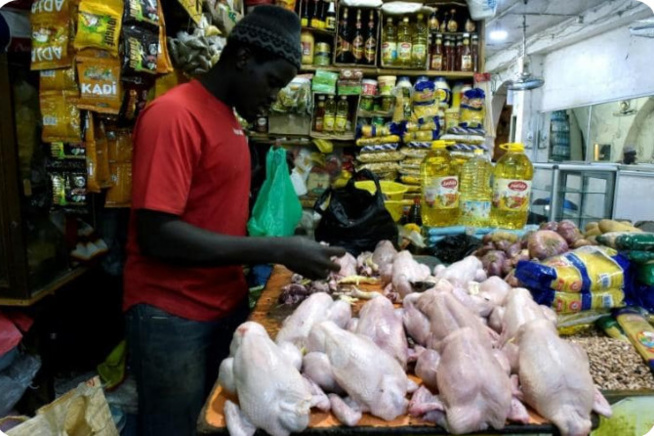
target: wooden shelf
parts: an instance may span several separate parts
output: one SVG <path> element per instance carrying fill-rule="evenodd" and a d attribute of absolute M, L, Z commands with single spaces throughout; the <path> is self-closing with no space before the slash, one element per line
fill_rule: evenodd
<path fill-rule="evenodd" d="M 38 289 L 33 293 L 30 299 L 0 298 L 0 306 L 21 306 L 23 307 L 30 306 L 41 300 L 47 296 L 54 294 L 57 290 L 73 281 L 88 271 L 88 267 L 76 267 L 61 274 L 49 283 Z"/>
<path fill-rule="evenodd" d="M 442 71 L 422 70 L 402 69 L 384 68 L 360 66 L 356 65 L 346 66 L 325 66 L 325 67 L 310 65 L 302 65 L 301 68 L 300 73 L 312 73 L 319 69 L 328 71 L 337 72 L 346 69 L 354 69 L 362 71 L 365 76 L 371 76 L 390 75 L 416 77 L 421 76 L 439 77 L 444 77 L 447 79 L 473 79 L 475 73 L 471 72 L 458 72 Z"/>
<path fill-rule="evenodd" d="M 308 31 L 313 33 L 317 35 L 320 35 L 328 37 L 334 37 L 335 35 L 335 31 L 310 27 L 302 27 L 302 31 Z"/>
<path fill-rule="evenodd" d="M 254 142 L 261 143 L 267 143 L 274 144 L 277 140 L 281 140 L 282 145 L 313 145 L 312 139 L 322 139 L 334 141 L 351 142 L 355 140 L 355 136 L 354 133 L 343 135 L 330 135 L 313 132 L 308 135 L 286 135 L 254 133 L 248 133 L 248 137 Z"/>

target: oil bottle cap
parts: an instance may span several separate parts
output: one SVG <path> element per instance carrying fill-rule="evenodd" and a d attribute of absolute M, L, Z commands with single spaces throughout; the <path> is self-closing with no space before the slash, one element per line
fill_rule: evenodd
<path fill-rule="evenodd" d="M 475 149 L 473 153 L 475 154 L 473 155 L 482 155 L 484 154 L 484 150 L 482 149 Z"/>
<path fill-rule="evenodd" d="M 524 144 L 522 143 L 508 143 L 500 145 L 500 148 L 507 151 L 512 152 L 524 152 L 525 148 Z"/>
<path fill-rule="evenodd" d="M 432 142 L 431 147 L 433 149 L 444 149 L 448 146 L 455 145 L 455 141 L 436 140 Z"/>

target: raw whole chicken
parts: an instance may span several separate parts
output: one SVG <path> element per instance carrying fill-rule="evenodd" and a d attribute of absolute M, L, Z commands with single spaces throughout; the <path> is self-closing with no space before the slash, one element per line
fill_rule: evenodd
<path fill-rule="evenodd" d="M 440 397 L 445 405 L 448 431 L 458 434 L 487 430 L 489 426 L 499 430 L 503 428 L 511 409 L 512 398 L 511 383 L 508 375 L 496 360 L 487 341 L 482 343 L 479 335 L 470 327 L 463 327 L 450 335 L 442 342 L 441 357 L 437 371 L 437 379 Z"/>
<path fill-rule="evenodd" d="M 391 242 L 387 240 L 378 242 L 372 257 L 372 260 L 377 266 L 380 271 L 388 265 L 392 265 L 398 253 L 397 251 Z"/>
<path fill-rule="evenodd" d="M 525 402 L 530 405 L 541 415 L 555 424 L 563 436 L 587 436 L 591 430 L 591 410 L 610 417 L 611 407 L 594 385 L 589 370 L 589 363 L 586 353 L 578 346 L 559 337 L 555 326 L 548 320 L 540 319 L 528 323 L 522 327 L 518 335 L 519 351 L 519 369 L 520 381 Z"/>
<path fill-rule="evenodd" d="M 359 313 L 359 320 L 355 333 L 368 337 L 378 346 L 384 351 L 400 363 L 403 369 L 406 371 L 408 355 L 408 344 L 402 320 L 402 313 L 396 311 L 392 303 L 387 298 L 375 298 L 364 304 Z"/>
<path fill-rule="evenodd" d="M 407 295 L 403 300 L 403 323 L 407 334 L 419 345 L 426 346 L 431 334 L 431 327 L 429 318 L 419 310 L 415 305 L 416 301 L 421 298 L 423 294 L 415 293 Z"/>
<path fill-rule="evenodd" d="M 469 282 L 475 281 L 475 278 L 478 277 L 478 271 L 484 269 L 481 262 L 476 256 L 468 256 L 462 260 L 454 263 L 445 269 L 443 270 L 439 267 L 436 277 L 448 280 L 452 284 L 463 288 L 467 287 Z"/>
<path fill-rule="evenodd" d="M 317 352 L 313 351 L 305 355 L 302 362 L 302 373 L 307 377 L 312 380 L 325 392 L 330 393 L 342 394 L 345 392 L 338 384 L 334 378 L 334 376 L 330 361 L 326 354 L 322 352 Z"/>
<path fill-rule="evenodd" d="M 331 364 L 334 377 L 338 384 L 347 392 L 351 401 L 357 404 L 362 411 L 368 411 L 375 416 L 390 421 L 406 413 L 408 402 L 405 397 L 410 383 L 403 369 L 396 360 L 384 352 L 369 338 L 349 332 L 340 328 L 332 322 L 326 321 L 315 326 L 312 335 L 322 338 L 325 353 L 328 357 Z"/>
<path fill-rule="evenodd" d="M 333 258 L 334 262 L 340 265 L 341 269 L 336 274 L 335 272 L 336 279 L 341 279 L 343 278 L 357 275 L 357 260 L 354 256 L 347 252 L 345 255 L 339 258 Z"/>
<path fill-rule="evenodd" d="M 418 263 L 408 251 L 402 251 L 397 255 L 393 264 L 392 277 L 393 290 L 403 297 L 413 292 L 413 289 L 411 283 L 427 280 L 431 275 L 430 269 L 425 265 Z"/>
<path fill-rule="evenodd" d="M 531 294 L 527 289 L 521 288 L 516 288 L 509 292 L 502 318 L 502 325 L 501 344 L 505 344 L 516 337 L 520 328 L 528 322 L 539 319 L 550 319 L 546 314 L 549 309 L 536 303 L 533 299 Z M 556 324 L 556 317 L 553 323 Z"/>
<path fill-rule="evenodd" d="M 255 322 L 246 322 L 236 329 L 232 343 L 233 355 L 221 363 L 219 381 L 224 390 L 238 394 L 239 406 L 230 401 L 226 402 L 224 411 L 227 427 L 231 435 L 253 435 L 257 427 L 261 428 L 273 436 L 287 436 L 292 432 L 300 432 L 307 428 L 313 397 L 309 384 L 283 354 L 275 343 L 271 340 L 263 327 Z"/>
<path fill-rule="evenodd" d="M 345 302 L 340 300 L 335 302 L 329 294 L 325 293 L 315 293 L 301 303 L 290 316 L 285 319 L 280 330 L 277 335 L 276 340 L 277 345 L 283 342 L 291 342 L 299 348 L 305 347 L 308 336 L 313 326 L 321 321 L 330 320 L 335 321 L 340 327 L 345 327 L 351 318 L 351 307 Z"/>
<path fill-rule="evenodd" d="M 496 276 L 489 278 L 481 283 L 480 283 L 478 288 L 480 296 L 491 302 L 496 306 L 503 306 L 512 287 L 504 280 Z"/>

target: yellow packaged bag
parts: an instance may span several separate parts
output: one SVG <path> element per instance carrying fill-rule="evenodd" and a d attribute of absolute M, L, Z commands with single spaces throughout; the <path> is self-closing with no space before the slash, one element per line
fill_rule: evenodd
<path fill-rule="evenodd" d="M 556 313 L 565 314 L 575 313 L 583 311 L 605 309 L 609 309 L 622 306 L 624 303 L 624 292 L 619 289 L 611 289 L 600 292 L 594 292 L 589 294 L 564 292 L 553 292 L 553 300 L 550 306 Z"/>
<path fill-rule="evenodd" d="M 108 152 L 109 162 L 112 163 L 127 163 L 131 162 L 132 158 L 133 146 L 132 148 L 131 132 L 125 128 L 120 130 L 111 130 L 107 131 Z"/>
<path fill-rule="evenodd" d="M 101 188 L 107 188 L 112 186 L 109 158 L 108 145 L 108 141 L 105 132 L 104 126 L 102 122 L 100 122 L 96 133 L 96 141 L 97 169 L 96 175 L 98 183 Z"/>
<path fill-rule="evenodd" d="M 117 57 L 118 53 L 119 41 L 121 29 L 121 23 L 123 11 L 123 3 L 119 0 L 82 0 L 79 6 L 77 33 L 74 42 L 74 46 L 77 50 L 90 47 L 108 51 L 112 56 Z"/>
<path fill-rule="evenodd" d="M 32 33 L 31 70 L 43 70 L 69 67 L 72 63 L 72 51 L 70 47 L 72 28 L 70 21 L 71 0 L 36 0 L 32 5 L 30 18 Z"/>
<path fill-rule="evenodd" d="M 167 74 L 173 72 L 174 68 L 168 52 L 166 32 L 166 27 L 163 12 L 161 8 L 158 8 L 160 26 L 159 27 L 159 49 L 157 59 L 157 74 Z"/>
<path fill-rule="evenodd" d="M 75 68 L 71 67 L 70 68 L 46 70 L 42 70 L 40 74 L 39 90 L 43 91 L 72 91 L 77 92 L 78 88 L 76 80 Z"/>
<path fill-rule="evenodd" d="M 113 185 L 107 192 L 105 207 L 117 208 L 126 207 L 130 207 L 131 203 L 132 170 L 132 163 L 113 163 L 111 166 L 112 179 Z"/>
<path fill-rule="evenodd" d="M 80 99 L 78 105 L 79 109 L 85 109 L 103 113 L 114 114 L 119 114 L 122 102 L 122 89 L 120 77 L 121 66 L 119 59 L 99 59 L 77 63 L 77 67 L 80 87 Z"/>
<path fill-rule="evenodd" d="M 63 142 L 76 143 L 82 140 L 81 128 L 80 112 L 77 106 L 77 97 L 76 93 L 68 91 L 45 91 L 40 94 L 40 106 L 42 117 L 42 142 Z"/>

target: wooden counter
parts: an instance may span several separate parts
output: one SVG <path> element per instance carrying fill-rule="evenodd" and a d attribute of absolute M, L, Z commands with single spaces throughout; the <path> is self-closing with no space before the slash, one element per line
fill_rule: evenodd
<path fill-rule="evenodd" d="M 414 435 L 422 434 L 439 435 L 448 434 L 445 430 L 431 423 L 407 416 L 401 417 L 391 422 L 387 422 L 366 413 L 357 426 L 353 427 L 342 426 L 331 413 L 326 413 L 314 410 L 311 415 L 309 428 L 302 433 L 328 436 L 365 434 Z M 283 286 L 290 283 L 291 273 L 283 267 L 276 266 L 269 281 L 249 319 L 258 322 L 264 326 L 273 339 L 281 327 L 282 321 L 293 311 L 295 307 L 285 306 L 280 306 L 277 301 Z M 223 392 L 220 386 L 216 383 L 204 406 L 198 421 L 198 434 L 227 434 L 223 412 L 224 403 L 228 398 L 235 402 L 238 402 Z M 527 425 L 513 424 L 508 425 L 501 431 L 488 430 L 478 434 L 559 434 L 553 425 L 547 422 L 533 411 L 530 411 L 531 423 Z M 358 301 L 352 308 L 356 314 L 365 301 Z M 597 425 L 597 416 L 593 415 L 593 428 Z"/>

